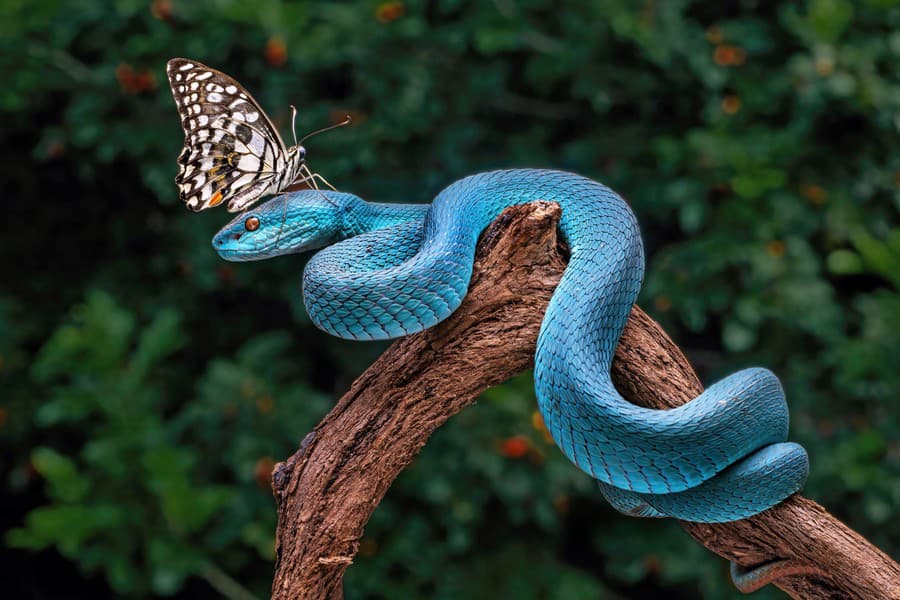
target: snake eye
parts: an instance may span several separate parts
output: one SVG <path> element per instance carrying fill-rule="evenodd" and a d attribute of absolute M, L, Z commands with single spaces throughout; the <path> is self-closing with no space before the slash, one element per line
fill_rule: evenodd
<path fill-rule="evenodd" d="M 257 217 L 253 216 L 246 219 L 244 224 L 246 230 L 251 232 L 256 230 L 259 228 L 260 222 Z"/>

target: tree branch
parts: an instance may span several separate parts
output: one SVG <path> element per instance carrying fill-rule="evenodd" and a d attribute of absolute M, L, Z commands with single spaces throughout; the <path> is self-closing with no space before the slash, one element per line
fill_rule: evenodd
<path fill-rule="evenodd" d="M 538 202 L 505 210 L 481 237 L 468 296 L 450 319 L 429 330 L 397 341 L 361 376 L 289 459 L 275 466 L 273 488 L 278 507 L 277 552 L 273 599 L 341 598 L 343 574 L 355 557 L 365 524 L 398 474 L 412 461 L 434 431 L 484 391 L 531 367 L 537 334 L 548 301 L 565 267 L 565 250 L 557 240 L 556 227 L 561 213 L 557 204 Z M 795 598 L 900 599 L 900 566 L 811 500 L 794 495 L 774 508 L 749 519 L 720 525 L 681 523 L 688 533 L 715 553 L 749 567 L 787 557 L 796 565 L 816 566 L 819 574 L 787 575 L 776 584 Z M 617 388 L 633 403 L 658 409 L 676 406 L 698 395 L 703 389 L 684 355 L 653 320 L 635 305 L 617 349 L 612 375 Z"/>

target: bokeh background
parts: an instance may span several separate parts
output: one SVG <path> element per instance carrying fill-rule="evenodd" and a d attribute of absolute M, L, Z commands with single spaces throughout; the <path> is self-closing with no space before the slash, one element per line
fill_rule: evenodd
<path fill-rule="evenodd" d="M 805 492 L 893 556 L 900 552 L 900 141 L 900 8 L 891 0 L 555 2 L 533 0 L 368 2 L 1 0 L 0 5 L 0 159 L 4 205 L 0 257 L 0 479 L 3 483 L 3 596 L 11 598 L 266 598 L 272 570 L 275 511 L 268 480 L 274 462 L 287 456 L 384 345 L 341 342 L 311 327 L 297 292 L 305 256 L 244 264 L 225 264 L 212 251 L 209 238 L 229 217 L 220 209 L 193 215 L 178 203 L 173 177 L 183 137 L 163 69 L 173 55 L 194 58 L 232 74 L 252 91 L 290 139 L 290 103 L 298 105 L 301 134 L 352 114 L 355 124 L 308 143 L 310 164 L 339 187 L 375 201 L 427 202 L 447 183 L 472 172 L 507 166 L 559 167 L 597 178 L 622 193 L 634 206 L 643 228 L 650 266 L 640 301 L 685 350 L 707 383 L 745 366 L 764 365 L 781 375 L 792 410 L 792 438 L 809 449 L 813 469 Z M 734 598 L 725 563 L 693 542 L 673 522 L 626 519 L 605 506 L 591 481 L 564 460 L 537 423 L 529 375 L 492 390 L 436 434 L 375 513 L 346 581 L 347 598 Z"/>

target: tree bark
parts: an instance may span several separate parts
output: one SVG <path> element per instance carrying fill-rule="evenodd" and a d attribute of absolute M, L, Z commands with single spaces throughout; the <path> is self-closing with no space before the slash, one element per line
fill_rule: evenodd
<path fill-rule="evenodd" d="M 275 466 L 272 484 L 278 507 L 276 566 L 272 592 L 275 599 L 342 598 L 342 576 L 356 554 L 365 524 L 399 473 L 412 461 L 434 431 L 484 391 L 531 367 L 538 332 L 548 301 L 566 266 L 566 251 L 557 238 L 557 225 L 561 212 L 555 203 L 538 202 L 505 210 L 484 233 L 480 242 L 468 295 L 452 316 L 434 328 L 396 341 L 352 386 L 291 457 Z M 682 523 L 687 533 L 714 552 L 747 567 L 789 558 L 802 574 L 783 577 L 776 584 L 794 598 L 833 598 L 900 599 L 900 566 L 813 501 L 796 494 L 774 508 L 749 519 L 725 524 Z M 704 390 L 687 359 L 659 326 L 635 305 L 618 346 L 611 377 L 622 394 L 636 404 L 656 408 L 674 407 L 695 397 Z"/>

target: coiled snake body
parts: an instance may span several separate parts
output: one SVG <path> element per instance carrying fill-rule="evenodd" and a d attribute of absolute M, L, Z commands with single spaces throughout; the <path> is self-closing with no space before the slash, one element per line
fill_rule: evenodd
<path fill-rule="evenodd" d="M 570 261 L 546 311 L 537 343 L 534 377 L 540 411 L 556 443 L 570 460 L 598 481 L 603 495 L 620 511 L 639 516 L 670 516 L 690 521 L 721 522 L 745 518 L 772 506 L 803 487 L 809 464 L 803 448 L 787 440 L 788 408 L 778 379 L 767 370 L 757 368 L 740 371 L 709 387 L 702 395 L 673 410 L 656 410 L 639 407 L 623 399 L 610 382 L 610 369 L 615 347 L 640 288 L 645 264 L 637 221 L 626 203 L 609 188 L 579 175 L 548 170 L 511 170 L 485 173 L 463 178 L 443 190 L 431 205 L 372 204 L 346 193 L 306 191 L 280 196 L 236 218 L 219 232 L 212 243 L 221 256 L 230 260 L 251 260 L 327 246 L 309 261 L 303 277 L 303 295 L 310 317 L 321 329 L 343 338 L 362 340 L 394 338 L 422 331 L 451 315 L 466 294 L 479 233 L 506 207 L 543 199 L 562 205 L 560 230 L 571 251 Z"/>

